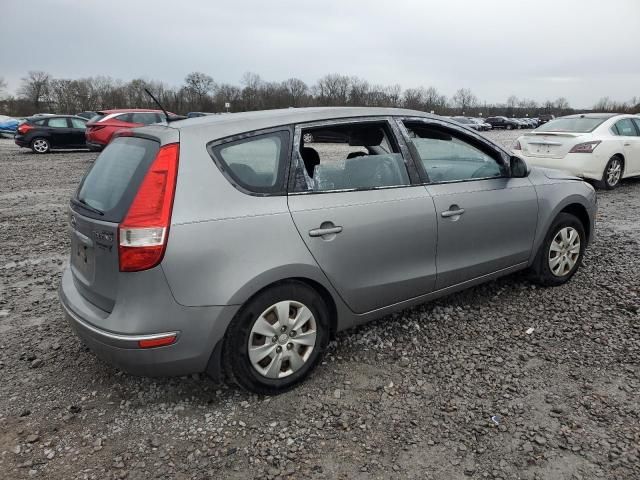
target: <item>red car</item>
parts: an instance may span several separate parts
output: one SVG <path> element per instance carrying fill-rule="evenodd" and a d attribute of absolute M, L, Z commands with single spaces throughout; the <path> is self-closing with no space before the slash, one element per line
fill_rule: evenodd
<path fill-rule="evenodd" d="M 96 112 L 98 114 L 88 122 L 85 134 L 87 147 L 91 150 L 98 151 L 103 149 L 109 142 L 114 134 L 117 132 L 155 123 L 164 122 L 165 118 L 162 110 L 140 109 L 115 109 Z"/>

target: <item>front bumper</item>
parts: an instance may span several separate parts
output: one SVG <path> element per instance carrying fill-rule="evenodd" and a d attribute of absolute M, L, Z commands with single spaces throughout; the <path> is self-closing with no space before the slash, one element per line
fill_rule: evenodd
<path fill-rule="evenodd" d="M 563 158 L 555 158 L 528 156 L 519 151 L 512 151 L 512 154 L 522 159 L 529 165 L 538 167 L 551 168 L 568 172 L 575 176 L 585 179 L 596 180 L 601 180 L 603 176 L 606 160 L 595 154 L 575 153 L 569 153 Z"/>
<path fill-rule="evenodd" d="M 76 288 L 71 271 L 68 267 L 63 275 L 59 290 L 59 298 L 67 320 L 74 331 L 91 350 L 101 359 L 128 373 L 145 376 L 173 376 L 205 372 L 215 346 L 223 338 L 227 325 L 236 313 L 238 306 L 185 307 L 177 304 L 170 295 L 165 296 L 165 304 L 160 306 L 160 310 L 170 316 L 176 328 L 164 328 L 154 331 L 153 326 L 158 309 L 149 307 L 148 319 L 143 322 L 151 327 L 147 331 L 139 332 L 112 331 L 104 326 L 122 323 L 127 320 L 127 313 L 117 305 L 112 312 L 103 311 L 85 299 Z M 177 339 L 172 345 L 160 347 L 143 349 L 138 347 L 138 341 L 163 335 L 169 333 L 177 333 Z M 141 297 L 139 301 L 143 304 L 149 300 Z M 140 315 L 139 311 L 131 311 L 131 315 Z M 131 318 L 131 323 L 142 323 Z"/>

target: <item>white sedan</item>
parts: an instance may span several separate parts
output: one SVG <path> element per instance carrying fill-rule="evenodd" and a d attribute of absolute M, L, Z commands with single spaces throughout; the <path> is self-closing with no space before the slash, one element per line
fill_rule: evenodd
<path fill-rule="evenodd" d="M 622 178 L 640 176 L 640 116 L 597 113 L 573 115 L 557 118 L 518 138 L 512 150 L 513 154 L 523 159 L 530 165 L 564 170 L 582 178 L 597 181 L 599 185 L 607 189 L 615 188 Z"/>

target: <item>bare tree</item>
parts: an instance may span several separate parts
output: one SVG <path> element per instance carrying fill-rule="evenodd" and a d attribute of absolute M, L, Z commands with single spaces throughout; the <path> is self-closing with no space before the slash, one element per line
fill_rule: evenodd
<path fill-rule="evenodd" d="M 48 73 L 41 71 L 29 71 L 26 77 L 21 78 L 21 85 L 18 91 L 19 96 L 30 102 L 35 107 L 36 111 L 40 109 L 42 104 L 48 100 L 51 77 Z"/>
<path fill-rule="evenodd" d="M 190 109 L 199 110 L 206 110 L 211 103 L 211 101 L 207 101 L 208 97 L 214 90 L 216 86 L 213 78 L 205 73 L 199 72 L 191 72 L 185 78 L 185 85 L 184 89 L 189 98 L 188 98 Z"/>
<path fill-rule="evenodd" d="M 287 106 L 294 107 L 299 107 L 306 96 L 309 90 L 307 84 L 303 81 L 297 78 L 290 78 L 283 82 L 283 89 L 287 92 L 289 103 Z"/>
<path fill-rule="evenodd" d="M 467 88 L 461 88 L 456 92 L 452 98 L 453 103 L 461 110 L 463 114 L 470 108 L 475 106 L 478 102 L 477 97 L 473 94 L 471 90 Z"/>
<path fill-rule="evenodd" d="M 403 96 L 403 106 L 408 109 L 421 110 L 424 108 L 425 102 L 426 93 L 423 87 L 417 88 L 410 88 L 405 90 Z"/>
<path fill-rule="evenodd" d="M 347 103 L 351 83 L 351 79 L 347 76 L 334 73 L 326 75 L 320 79 L 314 87 L 314 90 L 317 98 L 317 102 L 321 105 L 333 106 L 334 105 L 346 105 Z"/>
<path fill-rule="evenodd" d="M 0 77 L 0 99 L 4 98 L 5 94 L 6 94 L 7 84 L 7 83 L 3 77 Z"/>

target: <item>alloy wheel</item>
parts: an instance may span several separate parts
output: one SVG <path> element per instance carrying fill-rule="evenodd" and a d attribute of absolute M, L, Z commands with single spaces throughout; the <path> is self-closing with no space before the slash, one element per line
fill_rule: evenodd
<path fill-rule="evenodd" d="M 622 164 L 619 158 L 613 158 L 610 162 L 607 169 L 606 174 L 606 179 L 609 186 L 612 187 L 616 186 L 620 180 L 622 172 Z"/>
<path fill-rule="evenodd" d="M 42 139 L 37 139 L 33 141 L 33 148 L 36 152 L 41 153 L 45 153 L 48 151 L 49 147 L 48 143 L 46 140 Z"/>
<path fill-rule="evenodd" d="M 278 302 L 265 310 L 256 320 L 251 329 L 248 342 L 248 354 L 251 365 L 259 373 L 268 378 L 276 379 L 286 377 L 299 370 L 308 360 L 316 346 L 317 326 L 314 316 L 310 309 L 300 302 L 289 300 Z"/>
<path fill-rule="evenodd" d="M 549 268 L 553 274 L 558 277 L 562 277 L 570 273 L 575 267 L 580 255 L 580 249 L 581 245 L 580 236 L 576 229 L 572 227 L 562 227 L 556 234 L 551 243 L 549 248 L 548 259 Z"/>

